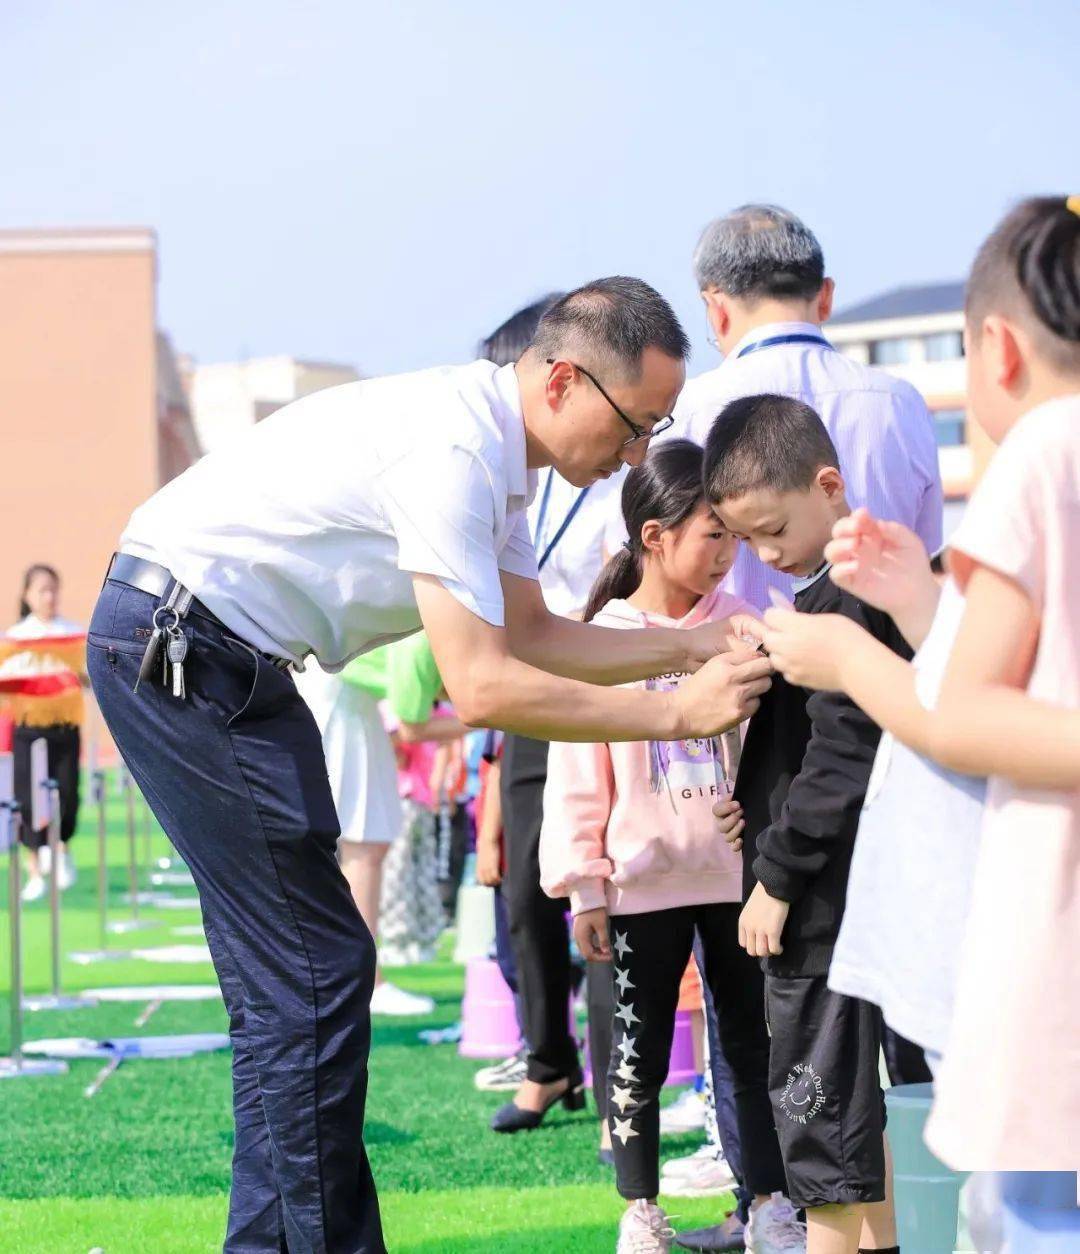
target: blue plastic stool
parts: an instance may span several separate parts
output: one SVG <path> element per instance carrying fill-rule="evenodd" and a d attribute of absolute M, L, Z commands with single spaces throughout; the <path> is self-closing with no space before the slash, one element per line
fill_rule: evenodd
<path fill-rule="evenodd" d="M 1002 1184 L 1005 1231 L 1009 1249 L 1031 1254 L 1075 1254 L 1080 1248 L 1080 1208 L 1077 1204 L 1077 1173 L 1052 1173 L 1008 1173 L 1001 1177 Z"/>
<path fill-rule="evenodd" d="M 965 1177 L 949 1169 L 934 1156 L 924 1143 L 923 1132 L 932 1102 L 932 1084 L 927 1083 L 897 1086 L 887 1090 L 885 1096 L 888 1118 L 888 1137 L 893 1159 L 898 1241 L 901 1249 L 916 1251 L 920 1254 L 952 1254 L 956 1247 L 960 1190 Z"/>

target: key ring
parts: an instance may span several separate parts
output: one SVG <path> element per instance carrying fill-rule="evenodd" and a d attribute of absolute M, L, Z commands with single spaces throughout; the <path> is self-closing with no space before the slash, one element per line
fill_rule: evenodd
<path fill-rule="evenodd" d="M 175 608 L 167 605 L 163 605 L 156 608 L 151 619 L 155 630 L 167 633 L 171 633 L 177 630 L 180 619 L 180 615 Z M 167 627 L 162 627 L 158 620 L 158 615 L 162 613 L 173 613 L 173 623 Z"/>

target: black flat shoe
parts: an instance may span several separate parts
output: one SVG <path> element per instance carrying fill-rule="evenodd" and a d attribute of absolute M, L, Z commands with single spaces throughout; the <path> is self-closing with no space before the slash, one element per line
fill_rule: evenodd
<path fill-rule="evenodd" d="M 584 1080 L 580 1071 L 574 1076 L 570 1077 L 569 1087 L 564 1091 L 551 1098 L 541 1112 L 529 1111 L 518 1107 L 512 1101 L 499 1108 L 491 1120 L 490 1126 L 493 1131 L 501 1133 L 513 1133 L 525 1130 L 532 1130 L 539 1127 L 548 1111 L 560 1102 L 567 1111 L 579 1111 L 584 1109 L 586 1102 Z"/>
<path fill-rule="evenodd" d="M 614 1167 L 614 1159 L 613 1150 L 609 1148 L 607 1149 L 602 1148 L 598 1150 L 597 1157 L 599 1164 L 609 1167 Z"/>

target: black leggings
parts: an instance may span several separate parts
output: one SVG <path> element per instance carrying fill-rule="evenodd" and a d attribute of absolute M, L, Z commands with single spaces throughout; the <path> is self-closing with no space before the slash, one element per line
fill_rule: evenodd
<path fill-rule="evenodd" d="M 787 1190 L 768 1088 L 769 1043 L 764 1014 L 764 981 L 759 965 L 738 944 L 739 903 L 722 903 L 611 917 L 609 924 L 615 983 L 614 1034 L 608 1076 L 608 1110 L 619 1194 L 628 1199 L 654 1198 L 659 1190 L 659 1094 L 668 1070 L 680 981 L 691 954 L 696 927 L 704 956 L 702 976 L 713 994 L 721 1043 L 732 1072 L 746 1186 L 755 1195 Z"/>
<path fill-rule="evenodd" d="M 22 807 L 22 841 L 29 849 L 38 850 L 48 843 L 48 827 L 32 830 L 32 800 L 30 746 L 35 740 L 44 739 L 48 746 L 48 775 L 58 783 L 61 812 L 60 839 L 66 843 L 74 833 L 77 821 L 80 797 L 79 784 L 80 734 L 78 727 L 68 723 L 42 727 L 19 725 L 14 729 L 13 756 L 15 797 Z"/>

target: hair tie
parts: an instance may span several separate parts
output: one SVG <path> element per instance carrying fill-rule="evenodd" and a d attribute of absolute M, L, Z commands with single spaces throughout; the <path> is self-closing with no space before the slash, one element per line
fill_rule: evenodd
<path fill-rule="evenodd" d="M 629 538 L 623 542 L 622 547 L 628 552 L 633 553 L 633 547 L 631 542 Z"/>
<path fill-rule="evenodd" d="M 1080 217 L 1080 195 L 1073 195 L 1066 198 L 1065 203 L 1066 209 L 1076 215 Z"/>

